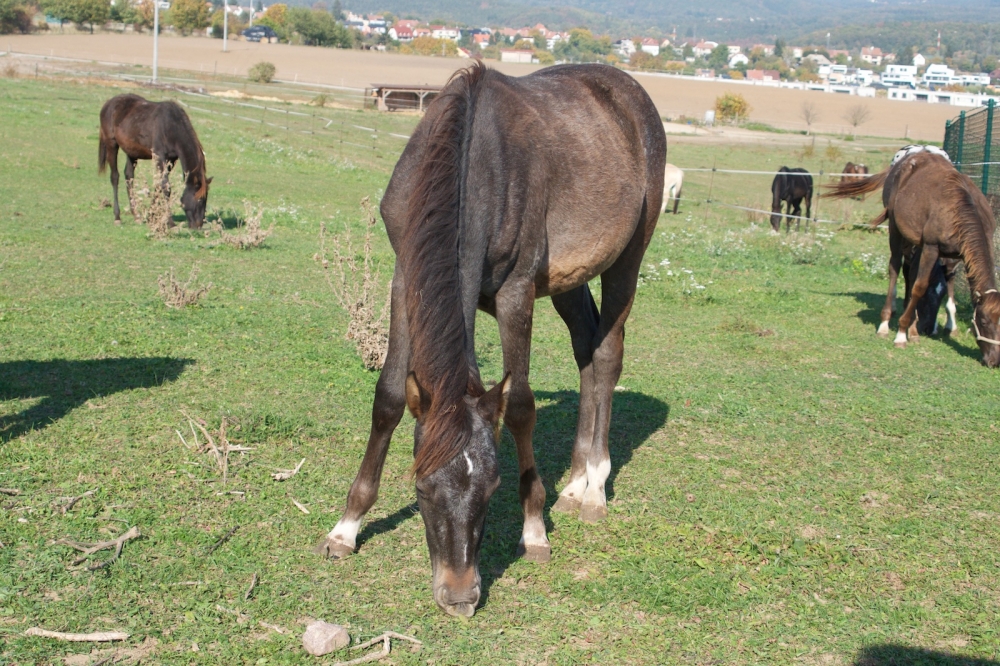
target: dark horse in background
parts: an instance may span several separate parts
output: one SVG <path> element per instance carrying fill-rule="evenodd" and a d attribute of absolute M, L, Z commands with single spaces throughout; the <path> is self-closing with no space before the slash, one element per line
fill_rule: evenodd
<path fill-rule="evenodd" d="M 782 214 L 782 204 L 787 203 L 787 215 L 796 217 L 796 229 L 799 230 L 801 221 L 801 203 L 804 198 L 806 202 L 806 216 L 808 226 L 808 219 L 811 215 L 811 201 L 813 190 L 813 181 L 811 175 L 804 169 L 781 166 L 772 183 L 772 214 L 770 220 L 773 231 L 779 231 Z M 786 233 L 790 231 L 791 217 L 786 217 Z"/>
<path fill-rule="evenodd" d="M 947 318 L 944 331 L 949 336 L 956 328 L 956 316 L 957 308 L 954 296 L 954 281 L 960 261 L 956 259 L 947 259 L 941 258 L 932 269 L 924 296 L 916 303 L 916 330 L 919 335 L 931 336 L 939 333 L 937 317 L 943 302 L 945 306 Z M 920 260 L 920 250 L 915 247 L 909 252 L 904 254 L 901 268 L 905 282 L 904 309 L 910 298 L 913 285 L 917 276 Z"/>
<path fill-rule="evenodd" d="M 204 151 L 187 115 L 174 101 L 150 102 L 137 95 L 127 94 L 114 97 L 104 103 L 100 115 L 99 173 L 103 173 L 106 166 L 110 165 L 114 199 L 115 222 L 120 222 L 117 157 L 119 147 L 126 154 L 126 163 L 124 171 L 131 213 L 133 180 L 136 162 L 141 159 L 154 159 L 158 173 L 162 173 L 162 180 L 159 185 L 169 200 L 169 173 L 179 158 L 184 174 L 185 187 L 181 202 L 190 228 L 200 228 L 204 221 L 209 185 L 212 179 L 206 176 Z"/>
<path fill-rule="evenodd" d="M 967 176 L 958 172 L 947 157 L 920 148 L 900 152 L 889 168 L 867 178 L 834 185 L 825 196 L 844 198 L 881 190 L 885 210 L 870 223 L 874 227 L 888 220 L 890 253 L 889 268 L 889 288 L 878 331 L 879 336 L 887 336 L 895 299 L 897 278 L 904 256 L 911 253 L 915 258 L 909 272 L 914 273 L 906 306 L 900 317 L 895 343 L 899 348 L 919 339 L 915 314 L 917 305 L 925 294 L 940 258 L 964 261 L 974 307 L 972 323 L 985 365 L 992 368 L 1000 364 L 1000 295 L 997 291 L 993 247 L 995 220 L 987 199 Z"/>
<path fill-rule="evenodd" d="M 348 494 L 346 512 L 318 549 L 329 557 L 343 557 L 354 551 L 360 522 L 375 502 L 390 438 L 406 406 L 416 419 L 413 472 L 432 565 L 434 601 L 448 614 L 472 616 L 480 597 L 479 557 L 489 499 L 500 483 L 497 449 L 501 419 L 515 439 L 519 468 L 519 495 L 525 519 L 518 552 L 529 560 L 546 561 L 551 557 L 543 515 L 546 493 L 535 465 L 532 438 L 537 412 L 528 379 L 534 300 L 548 296 L 568 327 L 580 376 L 580 409 L 569 482 L 553 509 L 575 513 L 587 523 L 607 517 L 605 486 L 611 467 L 608 438 L 614 388 L 622 370 L 624 325 L 632 306 L 641 259 L 655 229 L 663 192 L 666 139 L 657 110 L 642 87 L 629 75 L 606 65 L 558 65 L 518 79 L 476 64 L 457 73 L 427 110 L 397 164 L 380 208 L 397 259 L 392 284 L 390 333 L 387 358 L 376 387 L 369 443 L 361 466 Z M 480 378 L 474 346 L 477 307 L 497 318 L 506 375 L 488 392 Z M 600 275 L 603 301 L 599 309 L 587 284 Z"/>

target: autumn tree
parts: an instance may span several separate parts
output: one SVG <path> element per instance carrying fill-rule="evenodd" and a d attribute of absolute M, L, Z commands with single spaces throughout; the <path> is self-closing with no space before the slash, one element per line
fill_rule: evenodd
<path fill-rule="evenodd" d="M 819 118 L 819 112 L 816 106 L 813 102 L 808 101 L 802 103 L 800 110 L 800 117 L 804 120 L 807 125 L 807 136 L 811 134 L 811 125 Z"/>
<path fill-rule="evenodd" d="M 209 25 L 209 13 L 207 5 L 203 0 L 173 0 L 170 12 L 171 24 L 184 35 L 203 29 Z"/>
<path fill-rule="evenodd" d="M 852 136 L 856 136 L 857 128 L 862 125 L 870 119 L 871 112 L 868 106 L 859 103 L 849 108 L 843 117 L 853 128 Z"/>

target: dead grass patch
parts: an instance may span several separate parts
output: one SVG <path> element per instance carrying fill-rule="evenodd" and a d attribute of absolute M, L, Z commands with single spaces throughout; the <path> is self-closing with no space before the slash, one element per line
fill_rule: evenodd
<path fill-rule="evenodd" d="M 313 257 L 323 266 L 325 276 L 339 305 L 348 312 L 350 319 L 345 337 L 354 342 L 365 366 L 370 370 L 380 370 L 384 363 L 388 345 L 389 329 L 388 325 L 391 288 L 383 288 L 378 279 L 378 271 L 372 255 L 372 241 L 376 219 L 370 200 L 367 196 L 360 202 L 366 216 L 363 256 L 360 263 L 355 258 L 355 254 L 349 233 L 345 233 L 344 243 L 335 235 L 331 240 L 333 259 L 328 261 L 326 254 L 326 233 L 325 224 L 320 227 L 320 252 Z"/>
<path fill-rule="evenodd" d="M 159 241 L 169 237 L 171 229 L 175 226 L 172 217 L 172 212 L 179 204 L 179 195 L 171 189 L 169 195 L 158 185 L 167 181 L 168 175 L 163 168 L 158 168 L 156 156 L 153 156 L 154 174 L 152 180 L 147 182 L 147 186 L 140 190 L 136 188 L 136 183 L 134 179 L 132 190 L 129 194 L 131 207 L 137 223 L 145 225 L 149 230 L 149 236 Z"/>
<path fill-rule="evenodd" d="M 173 267 L 170 268 L 169 272 L 158 276 L 159 293 L 168 308 L 178 309 L 197 304 L 201 298 L 209 292 L 213 286 L 212 282 L 201 286 L 194 286 L 197 279 L 197 275 L 199 270 L 196 264 L 192 269 L 187 282 L 182 284 L 175 276 Z"/>
<path fill-rule="evenodd" d="M 222 242 L 234 248 L 242 250 L 260 247 L 264 242 L 274 231 L 274 222 L 266 229 L 262 228 L 263 207 L 259 206 L 256 207 L 244 200 L 245 216 L 237 221 L 237 233 L 221 233 Z"/>

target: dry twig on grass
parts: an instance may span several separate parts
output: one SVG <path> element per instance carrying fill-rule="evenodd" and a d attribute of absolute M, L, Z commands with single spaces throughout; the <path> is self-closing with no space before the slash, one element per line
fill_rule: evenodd
<path fill-rule="evenodd" d="M 289 470 L 285 469 L 279 470 L 275 473 L 271 473 L 271 477 L 275 480 L 280 482 L 288 480 L 295 476 L 306 460 L 304 457 L 294 469 Z"/>
<path fill-rule="evenodd" d="M 64 515 L 73 508 L 77 502 L 87 497 L 95 495 L 98 489 L 93 489 L 78 496 L 67 498 L 61 498 L 70 500 L 65 505 L 61 507 L 61 513 Z"/>
<path fill-rule="evenodd" d="M 244 601 L 248 600 L 255 589 L 258 582 L 258 577 L 256 573 L 254 573 L 251 580 L 250 584 L 244 595 Z"/>
<path fill-rule="evenodd" d="M 227 436 L 228 420 L 226 416 L 222 418 L 219 430 L 216 434 L 218 438 L 218 444 L 210 431 L 206 428 L 203 420 L 193 418 L 181 409 L 181 414 L 189 420 L 189 425 L 191 429 L 194 443 L 194 449 L 199 452 L 207 450 L 212 452 L 216 459 L 217 465 L 222 476 L 224 485 L 228 482 L 228 473 L 229 453 L 234 452 L 247 452 L 253 449 L 249 447 L 235 446 L 230 443 Z M 199 444 L 195 426 L 201 431 L 206 440 L 204 445 Z M 180 431 L 175 430 L 185 447 L 190 448 Z"/>
<path fill-rule="evenodd" d="M 42 629 L 38 627 L 31 627 L 25 631 L 25 636 L 33 636 L 51 638 L 59 640 L 77 642 L 106 642 L 127 640 L 131 634 L 120 632 L 99 632 L 83 634 L 84 633 L 69 633 L 50 631 Z"/>
<path fill-rule="evenodd" d="M 12 496 L 16 496 L 20 494 L 20 489 L 8 488 L 0 488 L 0 494 Z"/>
<path fill-rule="evenodd" d="M 206 557 L 210 555 L 222 545 L 238 530 L 240 526 L 236 525 L 221 537 L 206 551 L 205 555 Z"/>
<path fill-rule="evenodd" d="M 198 287 L 191 286 L 196 280 L 199 266 L 195 265 L 192 269 L 187 282 L 182 284 L 175 278 L 173 266 L 168 273 L 158 276 L 159 293 L 168 308 L 178 309 L 197 304 L 200 299 L 212 289 L 213 283 Z"/>
<path fill-rule="evenodd" d="M 59 544 L 66 545 L 84 553 L 71 564 L 75 566 L 80 565 L 91 555 L 102 550 L 115 547 L 115 554 L 107 561 L 88 567 L 89 570 L 94 571 L 108 567 L 120 558 L 125 542 L 141 536 L 138 526 L 134 526 L 125 533 L 113 540 L 91 544 L 79 543 L 65 539 L 55 542 Z"/>
<path fill-rule="evenodd" d="M 353 666 L 360 664 L 383 659 L 390 654 L 391 648 L 390 639 L 394 638 L 409 641 L 418 646 L 423 646 L 422 642 L 415 638 L 390 631 L 387 631 L 381 635 L 363 643 L 349 648 L 352 650 L 358 650 L 367 648 L 382 642 L 383 644 L 382 649 L 359 658 L 344 662 L 337 662 L 333 666 Z"/>
<path fill-rule="evenodd" d="M 221 232 L 221 239 L 223 243 L 240 250 L 260 247 L 263 243 L 274 231 L 274 221 L 266 230 L 261 225 L 263 213 L 263 207 L 255 207 L 248 202 L 244 200 L 245 218 L 238 223 L 237 233 L 233 234 Z"/>
<path fill-rule="evenodd" d="M 309 515 L 310 511 L 306 507 L 296 500 L 292 498 L 292 502 L 303 514 Z"/>
<path fill-rule="evenodd" d="M 372 241 L 376 219 L 370 200 L 366 196 L 361 202 L 366 215 L 366 225 L 362 264 L 358 265 L 350 238 L 350 233 L 346 233 L 346 248 L 342 248 L 339 238 L 333 237 L 332 246 L 335 275 L 331 277 L 330 262 L 326 256 L 325 237 L 326 231 L 325 224 L 321 224 L 320 235 L 320 251 L 313 258 L 321 262 L 327 282 L 339 304 L 348 312 L 350 319 L 345 337 L 354 342 L 366 368 L 377 371 L 383 366 L 388 347 L 388 325 L 391 285 L 382 297 L 375 261 L 372 256 Z"/>

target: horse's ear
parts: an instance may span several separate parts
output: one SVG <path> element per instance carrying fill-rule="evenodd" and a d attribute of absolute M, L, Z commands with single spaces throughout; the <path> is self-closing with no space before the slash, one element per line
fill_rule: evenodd
<path fill-rule="evenodd" d="M 431 405 L 431 397 L 429 393 L 425 391 L 418 381 L 414 373 L 410 372 L 407 376 L 406 380 L 405 391 L 407 405 L 412 415 L 420 422 L 429 410 Z"/>
<path fill-rule="evenodd" d="M 508 372 L 502 381 L 479 398 L 477 406 L 478 413 L 493 426 L 496 431 L 499 431 L 499 425 L 504 416 L 508 401 L 511 384 L 511 374 Z"/>
<path fill-rule="evenodd" d="M 214 177 L 208 177 L 206 181 L 206 184 L 211 184 L 213 180 Z"/>

